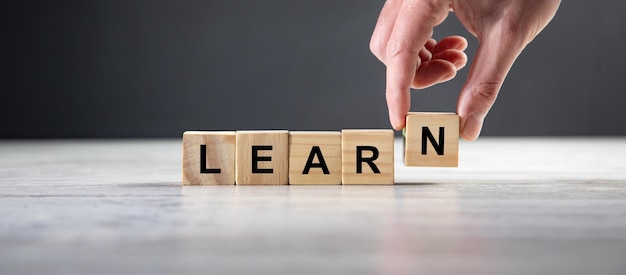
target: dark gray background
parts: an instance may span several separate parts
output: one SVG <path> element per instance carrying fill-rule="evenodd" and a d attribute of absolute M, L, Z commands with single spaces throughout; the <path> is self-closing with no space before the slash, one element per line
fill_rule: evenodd
<path fill-rule="evenodd" d="M 346 128 L 389 128 L 384 92 L 384 67 L 368 50 L 369 39 L 383 1 L 346 0 L 338 1 L 222 1 L 21 1 L 3 5 L 1 16 L 2 43 L 0 116 L 2 120 L 0 138 L 85 137 L 179 137 L 184 130 L 258 129 L 335 130 Z M 624 86 L 626 58 L 625 1 L 581 1 L 564 1 L 554 20 L 520 57 L 507 78 L 498 101 L 486 121 L 483 135 L 625 135 L 626 129 L 622 119 L 626 117 Z M 455 111 L 457 95 L 468 71 L 466 66 L 454 81 L 413 93 L 412 111 Z M 436 38 L 454 34 L 468 35 L 452 15 L 435 32 Z M 476 40 L 471 36 L 469 51 L 471 59 L 476 48 Z"/>

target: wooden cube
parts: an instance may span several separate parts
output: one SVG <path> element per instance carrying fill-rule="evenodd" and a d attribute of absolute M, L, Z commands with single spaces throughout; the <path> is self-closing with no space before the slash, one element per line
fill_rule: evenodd
<path fill-rule="evenodd" d="M 236 185 L 284 185 L 288 184 L 288 144 L 289 138 L 288 131 L 237 131 L 236 136 Z"/>
<path fill-rule="evenodd" d="M 342 130 L 342 182 L 344 185 L 351 184 L 394 184 L 394 135 L 392 130 Z"/>
<path fill-rule="evenodd" d="M 459 123 L 460 125 L 459 115 L 452 113 L 432 113 L 412 112 L 407 114 L 406 119 L 406 126 L 404 136 L 404 165 L 409 166 L 453 167 L 458 167 Z"/>
<path fill-rule="evenodd" d="M 236 136 L 234 131 L 227 132 L 191 131 L 187 131 L 183 133 L 183 165 L 182 169 L 183 173 L 182 182 L 183 185 L 231 185 L 235 183 L 235 140 Z"/>
<path fill-rule="evenodd" d="M 289 132 L 289 184 L 293 185 L 302 184 L 341 184 L 341 169 L 342 165 L 341 160 L 341 132 Z"/>

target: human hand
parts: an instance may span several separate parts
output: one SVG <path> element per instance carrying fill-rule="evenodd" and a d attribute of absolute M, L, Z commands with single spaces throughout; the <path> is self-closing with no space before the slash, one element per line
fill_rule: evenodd
<path fill-rule="evenodd" d="M 453 11 L 465 28 L 479 40 L 479 46 L 470 69 L 468 77 L 460 93 L 457 106 L 457 113 L 461 116 L 460 135 L 467 140 L 474 140 L 479 136 L 484 119 L 494 102 L 505 78 L 513 63 L 522 51 L 551 20 L 559 6 L 561 0 L 387 0 L 382 10 L 370 42 L 370 48 L 373 53 L 387 68 L 386 96 L 389 112 L 390 121 L 394 129 L 399 130 L 405 127 L 405 117 L 410 107 L 410 88 L 421 89 L 452 79 L 468 60 L 464 52 L 467 45 L 465 38 L 457 36 L 449 36 L 436 43 L 432 36 L 434 27 L 444 21 L 450 11 Z"/>

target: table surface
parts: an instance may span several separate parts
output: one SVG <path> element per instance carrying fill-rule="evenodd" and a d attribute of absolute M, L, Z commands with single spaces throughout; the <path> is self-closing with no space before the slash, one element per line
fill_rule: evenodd
<path fill-rule="evenodd" d="M 444 274 L 626 274 L 626 138 L 484 138 L 472 143 L 461 142 L 459 168 L 407 168 L 402 165 L 400 140 L 396 141 L 396 186 L 201 186 L 181 187 L 181 140 L 78 140 L 56 141 L 0 141 L 0 274 L 114 274 L 119 273 L 182 274 Z"/>

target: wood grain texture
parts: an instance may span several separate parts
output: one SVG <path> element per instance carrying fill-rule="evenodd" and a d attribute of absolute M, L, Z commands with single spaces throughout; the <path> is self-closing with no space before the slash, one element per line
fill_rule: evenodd
<path fill-rule="evenodd" d="M 341 132 L 315 132 L 291 131 L 289 134 L 289 184 L 293 185 L 304 184 L 341 184 L 341 179 L 342 165 L 341 158 L 342 154 L 341 147 Z M 310 158 L 313 164 L 317 164 L 320 166 L 305 169 Z M 317 151 L 313 148 L 317 148 Z"/>
<path fill-rule="evenodd" d="M 444 167 L 458 167 L 459 122 L 459 115 L 452 113 L 438 113 L 416 112 L 409 112 L 406 117 L 406 126 L 404 136 L 404 165 L 409 166 Z M 443 133 L 444 139 L 439 135 Z M 425 132 L 424 126 L 429 131 Z"/>
<path fill-rule="evenodd" d="M 235 182 L 235 140 L 236 136 L 234 131 L 226 131 L 222 132 L 212 131 L 187 131 L 183 133 L 182 178 L 182 185 L 233 185 Z M 201 163 L 202 146 L 204 145 L 205 163 Z M 219 169 L 219 172 L 215 171 L 206 171 L 202 172 L 202 168 L 211 169 Z"/>
<path fill-rule="evenodd" d="M 288 184 L 289 175 L 288 164 L 288 144 L 289 140 L 288 131 L 284 130 L 276 130 L 272 131 L 237 131 L 236 136 L 236 185 L 284 185 Z"/>
<path fill-rule="evenodd" d="M 342 184 L 346 185 L 353 184 L 394 184 L 394 135 L 392 130 L 342 130 Z M 371 162 L 365 161 L 369 158 L 373 160 Z"/>

